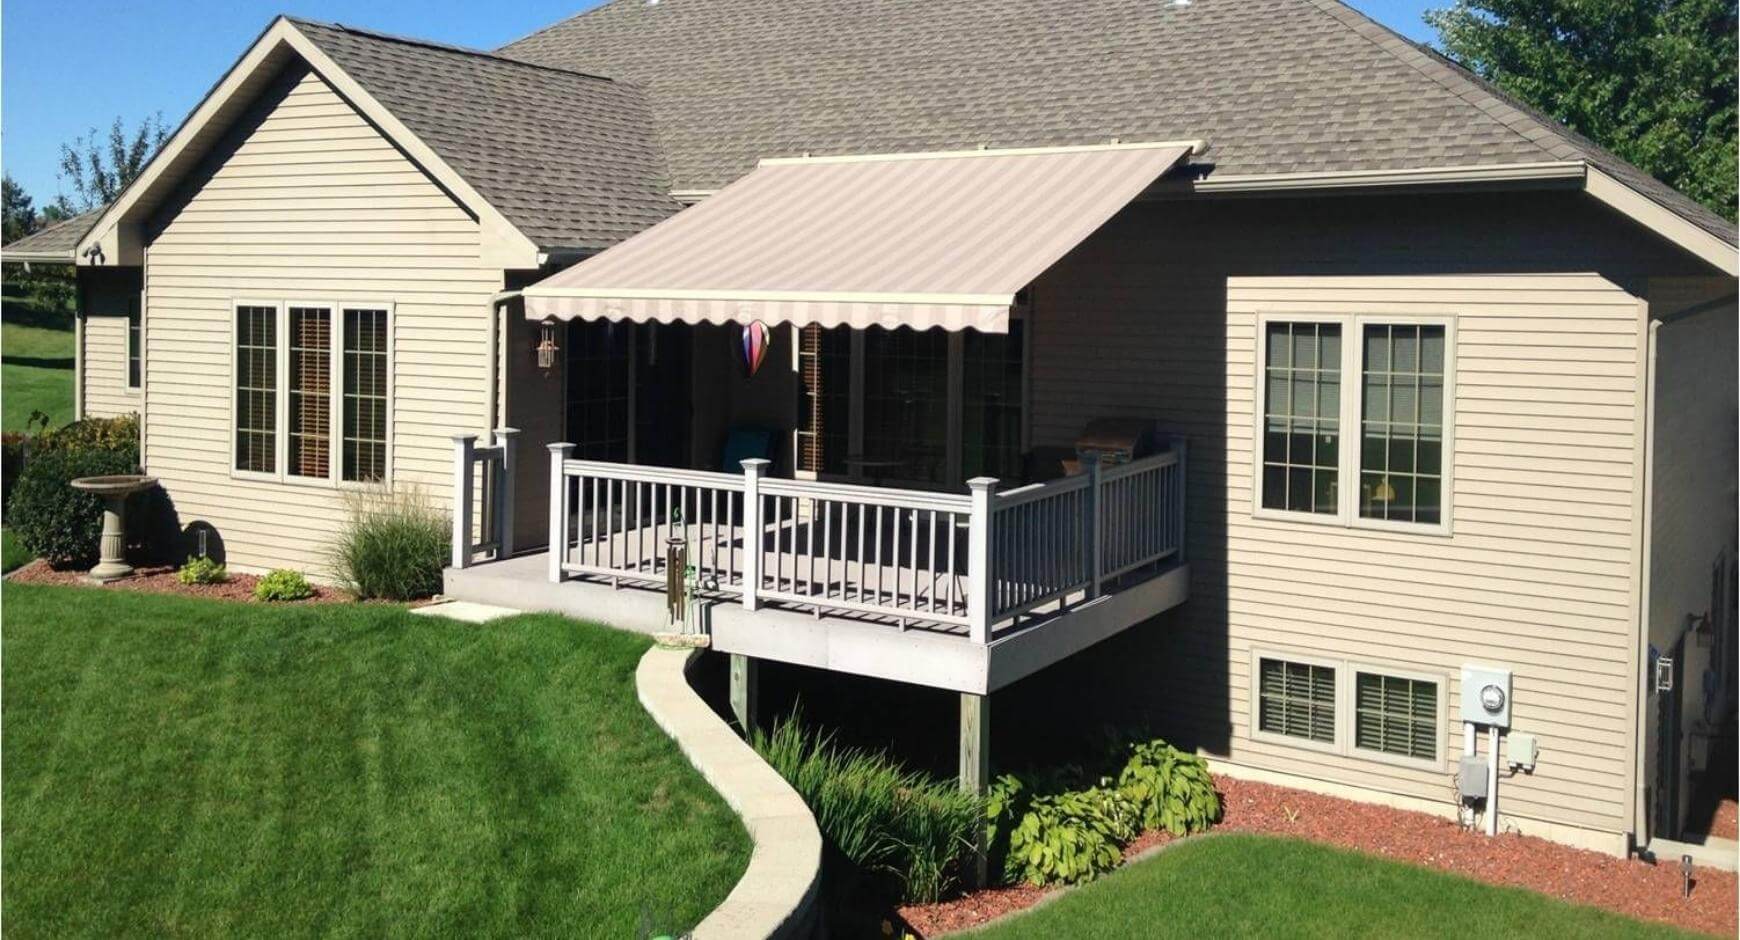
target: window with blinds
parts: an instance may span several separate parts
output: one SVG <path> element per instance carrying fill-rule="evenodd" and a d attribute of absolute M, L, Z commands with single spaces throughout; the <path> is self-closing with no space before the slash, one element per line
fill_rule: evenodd
<path fill-rule="evenodd" d="M 1354 746 L 1360 749 L 1424 760 L 1436 760 L 1438 756 L 1438 708 L 1439 682 L 1406 678 L 1361 671 L 1356 674 Z"/>
<path fill-rule="evenodd" d="M 387 459 L 388 313 L 383 309 L 347 309 L 344 314 L 343 357 L 343 453 L 342 480 L 359 482 L 385 480 Z"/>
<path fill-rule="evenodd" d="M 268 306 L 237 306 L 236 313 L 235 465 L 236 470 L 269 474 L 276 472 L 278 363 L 277 308 Z"/>
<path fill-rule="evenodd" d="M 1339 513 L 1340 424 L 1342 337 L 1340 324 L 1276 322 L 1267 324 L 1263 420 L 1261 500 L 1264 508 L 1321 514 Z"/>
<path fill-rule="evenodd" d="M 128 300 L 127 325 L 127 388 L 138 389 L 142 383 L 142 322 L 140 300 L 136 296 Z"/>
<path fill-rule="evenodd" d="M 1330 744 L 1336 741 L 1336 670 L 1331 667 L 1262 657 L 1259 661 L 1259 689 L 1258 728 L 1263 732 Z"/>
<path fill-rule="evenodd" d="M 329 475 L 332 394 L 332 311 L 326 308 L 290 307 L 288 313 L 289 328 L 288 389 L 288 474 L 303 477 L 324 478 Z"/>

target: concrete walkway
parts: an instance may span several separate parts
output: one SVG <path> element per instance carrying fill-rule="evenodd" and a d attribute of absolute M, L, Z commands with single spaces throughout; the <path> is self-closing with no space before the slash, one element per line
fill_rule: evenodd
<path fill-rule="evenodd" d="M 688 684 L 686 669 L 699 650 L 652 648 L 640 661 L 635 679 L 641 704 L 743 821 L 754 843 L 748 868 L 728 897 L 693 930 L 695 940 L 808 937 L 817 921 L 822 840 L 814 819 L 801 797 L 722 720 Z"/>

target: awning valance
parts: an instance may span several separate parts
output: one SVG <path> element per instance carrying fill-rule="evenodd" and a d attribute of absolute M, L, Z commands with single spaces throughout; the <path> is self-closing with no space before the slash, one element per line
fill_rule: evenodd
<path fill-rule="evenodd" d="M 703 202 L 523 291 L 527 317 L 700 323 L 750 322 L 960 329 L 1005 332 L 1015 294 L 1104 223 L 1192 150 L 1191 142 L 1042 149 L 768 160 Z"/>

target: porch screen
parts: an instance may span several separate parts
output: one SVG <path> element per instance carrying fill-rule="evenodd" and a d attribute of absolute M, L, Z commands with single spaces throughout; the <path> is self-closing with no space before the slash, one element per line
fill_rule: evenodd
<path fill-rule="evenodd" d="M 291 475 L 319 478 L 328 476 L 330 451 L 332 310 L 325 308 L 291 307 L 289 311 L 289 373 L 288 468 Z"/>

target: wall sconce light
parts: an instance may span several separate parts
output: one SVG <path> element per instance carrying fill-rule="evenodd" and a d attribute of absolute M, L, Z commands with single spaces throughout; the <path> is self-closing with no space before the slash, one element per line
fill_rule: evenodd
<path fill-rule="evenodd" d="M 548 370 L 554 367 L 556 360 L 556 354 L 559 350 L 555 337 L 556 333 L 556 323 L 552 320 L 545 320 L 540 323 L 540 340 L 536 348 L 539 368 Z"/>

